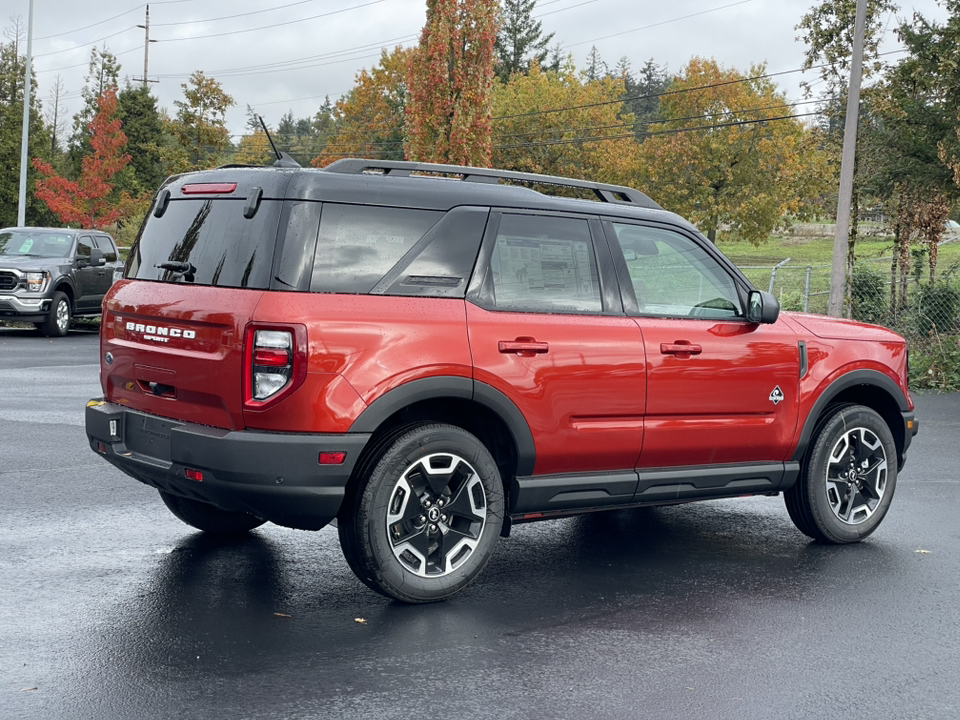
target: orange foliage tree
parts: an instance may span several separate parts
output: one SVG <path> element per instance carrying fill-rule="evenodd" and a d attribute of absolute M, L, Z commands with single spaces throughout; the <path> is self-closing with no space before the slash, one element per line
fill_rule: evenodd
<path fill-rule="evenodd" d="M 789 223 L 789 217 L 805 218 L 815 210 L 810 201 L 818 199 L 829 187 L 830 173 L 825 153 L 818 146 L 817 137 L 794 116 L 797 112 L 765 74 L 764 66 L 751 67 L 749 76 L 721 67 L 715 60 L 694 57 L 670 86 L 672 93 L 661 98 L 661 116 L 665 121 L 648 127 L 649 135 L 641 145 L 638 185 L 666 208 L 692 220 L 713 242 L 721 230 L 756 244 L 764 243 L 772 231 Z"/>
<path fill-rule="evenodd" d="M 397 46 L 390 54 L 383 48 L 379 64 L 369 72 L 365 68 L 357 74 L 354 88 L 337 102 L 333 112 L 336 131 L 320 155 L 310 162 L 314 167 L 323 167 L 343 157 L 358 157 L 384 159 L 402 159 L 406 102 L 408 97 L 406 81 L 407 62 L 413 51 Z"/>
<path fill-rule="evenodd" d="M 635 119 L 632 113 L 627 112 L 622 101 L 625 90 L 623 79 L 609 76 L 591 81 L 577 74 L 571 59 L 556 70 L 543 70 L 536 61 L 532 63 L 528 74 L 514 74 L 506 84 L 498 80 L 494 89 L 494 163 L 497 168 L 571 177 L 618 184 L 629 184 L 633 179 L 637 163 L 638 148 L 633 129 Z"/>
<path fill-rule="evenodd" d="M 36 195 L 66 224 L 78 224 L 83 228 L 103 228 L 124 217 L 130 212 L 134 203 L 126 192 L 118 198 L 112 198 L 114 187 L 112 180 L 131 161 L 131 156 L 123 152 L 128 139 L 121 129 L 122 123 L 117 116 L 116 88 L 107 88 L 98 101 L 98 112 L 90 124 L 92 153 L 83 157 L 81 174 L 76 182 L 60 176 L 50 164 L 34 157 L 33 164 L 42 177 L 37 180 Z"/>
<path fill-rule="evenodd" d="M 494 54 L 499 6 L 498 0 L 427 0 L 427 14 L 419 45 L 410 59 L 408 72 L 410 97 L 407 109 L 407 157 L 411 160 L 481 166 L 490 166 L 492 152 L 491 129 L 491 108 L 494 71 Z"/>

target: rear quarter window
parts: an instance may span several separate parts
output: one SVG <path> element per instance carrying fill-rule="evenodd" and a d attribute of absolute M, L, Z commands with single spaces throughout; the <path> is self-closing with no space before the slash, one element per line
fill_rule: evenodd
<path fill-rule="evenodd" d="M 244 200 L 240 199 L 206 199 L 171 200 L 166 211 L 160 218 L 149 215 L 132 250 L 126 273 L 127 278 L 173 282 L 191 282 L 198 285 L 260 289 L 269 288 L 281 206 L 281 201 L 263 199 L 257 213 L 250 220 L 243 216 Z M 189 262 L 195 270 L 190 276 L 156 267 L 167 262 Z"/>
<path fill-rule="evenodd" d="M 312 292 L 368 294 L 391 269 L 443 216 L 443 212 L 400 208 L 325 203 L 323 207 L 319 235 L 310 286 Z"/>

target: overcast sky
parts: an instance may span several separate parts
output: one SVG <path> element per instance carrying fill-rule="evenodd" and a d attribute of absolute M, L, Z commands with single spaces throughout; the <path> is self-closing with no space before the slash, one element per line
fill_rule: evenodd
<path fill-rule="evenodd" d="M 252 105 L 272 127 L 290 109 L 296 118 L 312 116 L 328 94 L 332 100 L 351 89 L 357 71 L 376 64 L 381 48 L 416 44 L 425 16 L 426 0 L 163 0 L 150 3 L 150 43 L 149 72 L 152 90 L 162 106 L 173 109 L 173 101 L 182 98 L 181 84 L 197 69 L 217 79 L 238 104 L 227 116 L 231 133 L 243 133 L 246 105 Z M 580 67 L 593 45 L 611 67 L 625 55 L 636 69 L 650 58 L 676 72 L 694 55 L 713 57 L 723 65 L 745 71 L 752 63 L 767 62 L 769 72 L 793 70 L 801 66 L 804 49 L 794 28 L 813 0 L 539 0 L 535 14 Z M 105 47 L 122 63 L 121 77 L 138 78 L 143 75 L 144 49 L 145 5 L 127 0 L 34 0 L 33 51 L 39 89 L 35 89 L 47 110 L 56 75 L 63 79 L 67 115 L 76 113 L 92 46 Z M 933 0 L 906 0 L 896 16 L 907 17 L 916 11 L 929 18 L 944 19 L 945 11 Z M 9 29 L 12 17 L 20 15 L 25 25 L 30 0 L 2 0 L 0 20 Z M 792 101 L 799 99 L 799 82 L 805 78 L 797 72 L 777 79 Z M 894 32 L 898 17 L 885 18 L 888 27 L 885 51 L 898 49 Z"/>

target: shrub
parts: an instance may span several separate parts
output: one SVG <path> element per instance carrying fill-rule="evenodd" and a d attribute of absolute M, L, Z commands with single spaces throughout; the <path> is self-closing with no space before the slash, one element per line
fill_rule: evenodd
<path fill-rule="evenodd" d="M 960 292 L 950 286 L 943 283 L 933 285 L 921 285 L 918 289 L 915 302 L 915 330 L 920 336 L 925 337 L 935 333 L 950 333 L 956 328 L 958 317 L 960 313 Z"/>
<path fill-rule="evenodd" d="M 945 392 L 960 390 L 960 337 L 935 335 L 928 338 L 911 342 L 910 347 L 910 386 L 915 389 L 929 389 Z"/>
<path fill-rule="evenodd" d="M 885 276 L 868 266 L 862 265 L 857 265 L 854 271 L 851 289 L 852 313 L 853 318 L 860 321 L 881 324 L 886 320 L 887 310 L 887 294 Z"/>

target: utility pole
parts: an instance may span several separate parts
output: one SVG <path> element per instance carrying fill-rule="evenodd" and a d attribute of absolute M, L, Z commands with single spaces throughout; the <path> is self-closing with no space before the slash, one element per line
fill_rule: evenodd
<path fill-rule="evenodd" d="M 31 87 L 32 79 L 32 38 L 34 1 L 30 0 L 29 4 L 28 19 L 27 47 L 25 65 L 24 95 L 23 104 L 23 117 L 21 143 L 20 176 L 17 225 L 21 227 L 25 226 L 26 192 L 29 132 Z"/>
<path fill-rule="evenodd" d="M 828 311 L 831 316 L 840 317 L 843 313 L 843 308 L 846 284 L 846 248 L 848 241 L 854 174 L 864 47 L 866 11 L 867 0 L 857 0 L 857 8 L 854 33 L 854 41 L 846 112 L 835 238 Z"/>
<path fill-rule="evenodd" d="M 151 42 L 158 42 L 155 40 L 151 40 L 149 36 L 150 20 L 149 5 L 146 5 L 146 9 L 145 24 L 136 26 L 145 29 L 144 60 L 143 78 L 132 78 L 136 81 L 141 80 L 145 91 L 149 82 L 158 82 L 158 80 L 152 80 L 148 79 L 149 56 L 149 46 Z"/>

